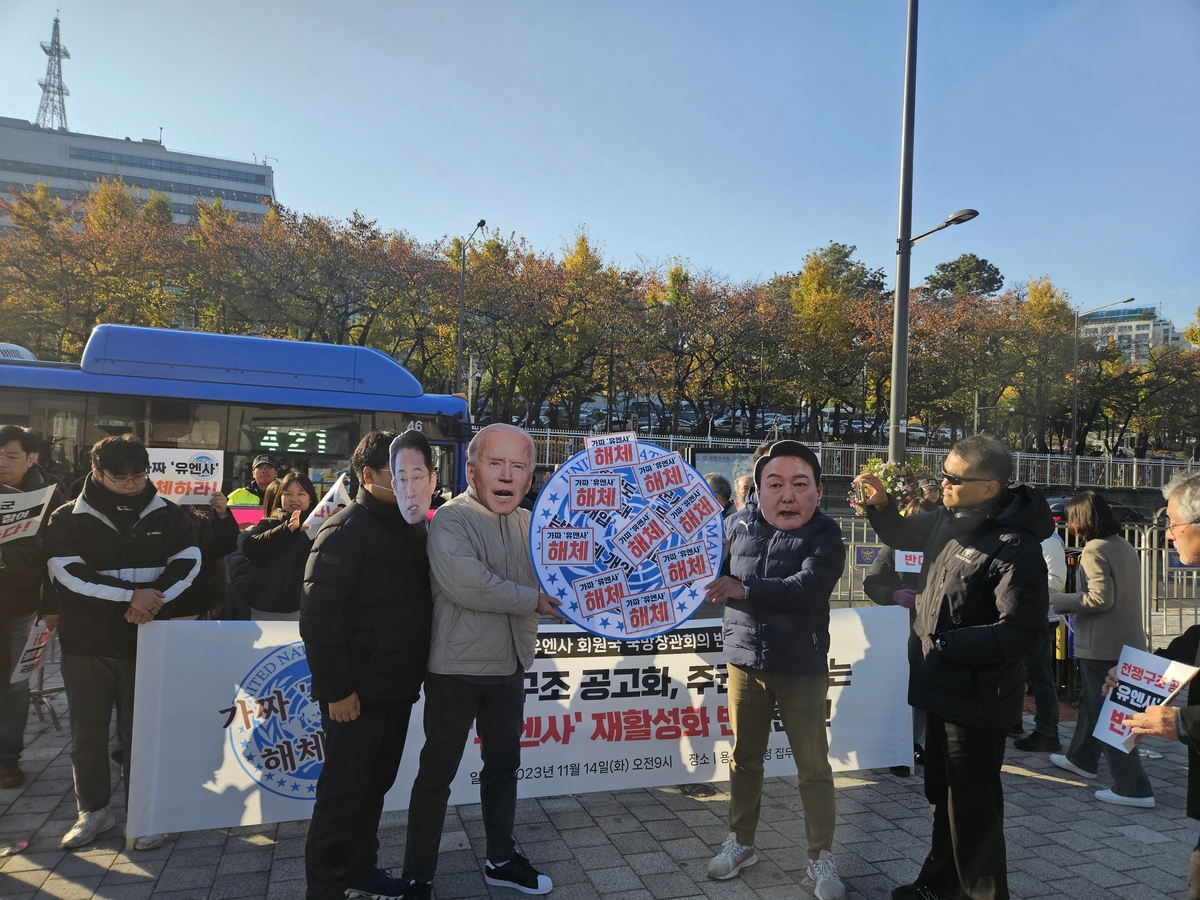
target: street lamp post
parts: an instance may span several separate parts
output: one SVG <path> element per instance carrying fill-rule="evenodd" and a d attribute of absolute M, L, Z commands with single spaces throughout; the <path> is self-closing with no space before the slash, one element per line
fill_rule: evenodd
<path fill-rule="evenodd" d="M 1130 297 L 1116 301 L 1082 312 L 1076 312 L 1074 319 L 1073 354 L 1072 399 L 1071 460 L 1071 490 L 1072 496 L 1076 493 L 1078 486 L 1078 470 L 1077 465 L 1078 443 L 1077 412 L 1079 349 L 1079 326 L 1081 318 L 1112 307 L 1132 302 L 1135 298 Z"/>
<path fill-rule="evenodd" d="M 460 271 L 460 302 L 458 324 L 455 381 L 455 393 L 462 393 L 462 361 L 464 341 L 465 301 L 465 275 L 467 246 L 478 231 L 485 227 L 486 223 L 484 219 L 480 219 L 468 238 L 461 244 Z"/>
<path fill-rule="evenodd" d="M 905 73 L 902 124 L 901 165 L 896 280 L 894 303 L 893 344 L 889 438 L 889 460 L 902 464 L 906 442 L 910 259 L 912 247 L 929 235 L 944 228 L 970 220 L 979 214 L 974 210 L 961 210 L 951 215 L 938 226 L 915 237 L 911 236 L 913 159 L 918 8 L 918 0 L 909 0 L 906 33 Z"/>

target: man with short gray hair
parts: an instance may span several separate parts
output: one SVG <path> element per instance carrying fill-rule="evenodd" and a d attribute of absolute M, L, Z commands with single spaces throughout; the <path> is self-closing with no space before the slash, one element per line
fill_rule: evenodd
<path fill-rule="evenodd" d="M 424 745 L 410 800 L 404 871 L 407 900 L 428 899 L 437 864 L 447 802 L 474 721 L 484 762 L 480 777 L 480 794 L 487 849 L 484 873 L 486 883 L 541 895 L 552 890 L 551 878 L 538 872 L 516 848 L 513 838 L 525 691 L 523 674 L 532 665 L 539 615 L 557 614 L 559 601 L 539 591 L 527 540 L 531 513 L 519 505 L 532 484 L 536 454 L 532 437 L 522 429 L 497 422 L 476 433 L 468 448 L 466 471 L 469 489 L 438 508 L 429 528 L 428 544 L 434 608 L 428 672 L 424 684 Z"/>
<path fill-rule="evenodd" d="M 1166 740 L 1179 740 L 1187 744 L 1189 761 L 1186 813 L 1189 818 L 1200 819 L 1200 692 L 1189 686 L 1187 706 L 1182 709 L 1170 706 L 1151 706 L 1127 719 L 1134 733 Z M 1182 563 L 1187 566 L 1200 566 L 1200 470 L 1177 474 L 1163 490 L 1167 505 L 1166 537 L 1173 542 Z M 1193 625 L 1164 649 L 1156 651 L 1158 655 L 1190 665 L 1200 665 L 1200 625 Z M 1200 841 L 1191 854 L 1188 874 L 1189 900 L 1200 900 Z M 1105 684 L 1105 692 L 1117 682 L 1114 669 Z"/>

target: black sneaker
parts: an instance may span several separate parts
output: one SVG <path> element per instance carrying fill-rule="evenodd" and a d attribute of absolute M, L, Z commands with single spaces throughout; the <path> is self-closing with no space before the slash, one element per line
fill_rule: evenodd
<path fill-rule="evenodd" d="M 426 882 L 415 880 L 410 880 L 405 887 L 405 892 L 404 896 L 405 900 L 431 900 L 432 892 L 432 886 L 430 882 Z"/>
<path fill-rule="evenodd" d="M 522 854 L 515 851 L 511 859 L 499 865 L 495 865 L 489 861 L 485 862 L 485 882 L 491 886 L 510 887 L 528 894 L 547 894 L 554 888 L 551 879 L 547 876 L 538 872 Z"/>
<path fill-rule="evenodd" d="M 1020 736 L 1025 734 L 1023 723 L 1018 722 L 1016 725 L 1009 729 L 1008 734 L 1011 736 Z"/>
<path fill-rule="evenodd" d="M 1035 731 L 1028 736 L 1015 740 L 1013 744 L 1014 749 L 1033 752 L 1054 752 L 1063 749 L 1057 735 L 1048 735 Z"/>
<path fill-rule="evenodd" d="M 914 743 L 914 762 L 915 766 L 924 766 L 924 748 L 919 744 Z"/>
<path fill-rule="evenodd" d="M 910 766 L 902 765 L 898 765 L 890 767 L 890 773 L 898 777 L 909 777 L 913 774 Z"/>
<path fill-rule="evenodd" d="M 401 879 L 391 877 L 390 870 L 374 869 L 370 875 L 358 885 L 346 889 L 345 896 L 351 900 L 358 898 L 365 900 L 401 900 L 406 897 L 406 883 Z"/>

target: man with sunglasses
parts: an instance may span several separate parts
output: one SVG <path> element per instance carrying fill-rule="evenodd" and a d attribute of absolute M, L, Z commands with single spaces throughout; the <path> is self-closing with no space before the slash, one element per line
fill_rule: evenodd
<path fill-rule="evenodd" d="M 1186 813 L 1189 818 L 1200 819 L 1200 690 L 1189 687 L 1187 706 L 1182 709 L 1171 706 L 1152 706 L 1128 719 L 1134 733 L 1166 740 L 1178 740 L 1187 744 L 1189 749 L 1188 786 Z M 1163 490 L 1167 503 L 1166 513 L 1167 517 L 1166 537 L 1172 541 L 1182 563 L 1187 566 L 1200 566 L 1200 472 L 1193 471 L 1176 475 Z M 1166 648 L 1156 651 L 1158 655 L 1190 665 L 1200 665 L 1200 625 L 1193 625 Z M 1188 874 L 1189 900 L 1200 900 L 1200 841 L 1191 854 Z M 1116 684 L 1115 668 L 1105 683 L 1105 692 Z"/>
<path fill-rule="evenodd" d="M 925 762 L 926 794 L 933 816 L 932 844 L 916 882 L 892 890 L 893 900 L 937 900 L 962 896 L 978 900 L 1008 900 L 1003 823 L 1003 792 L 1000 775 L 1008 730 L 1021 720 L 1025 661 L 1043 642 L 1048 605 L 1047 569 L 1040 544 L 1055 528 L 1044 496 L 1026 485 L 1008 485 L 1014 468 L 1009 450 L 992 437 L 977 434 L 958 443 L 946 458 L 942 475 L 943 510 L 903 517 L 877 477 L 861 474 L 854 482 L 867 484 L 873 492 L 866 502 L 871 523 L 882 540 L 894 549 L 924 551 L 924 560 L 918 580 L 915 620 L 909 642 L 909 704 L 928 713 Z"/>
<path fill-rule="evenodd" d="M 92 470 L 76 499 L 56 509 L 46 527 L 45 546 L 49 572 L 59 598 L 59 634 L 62 650 L 61 669 L 70 711 L 71 758 L 78 813 L 77 821 L 62 839 L 63 848 L 81 847 L 116 824 L 108 807 L 112 791 L 108 749 L 111 717 L 115 705 L 125 785 L 129 785 L 138 625 L 172 614 L 172 603 L 190 587 L 201 568 L 201 555 L 188 512 L 160 496 L 147 476 L 149 461 L 147 450 L 134 434 L 105 437 L 91 449 Z M 163 835 L 138 837 L 135 848 L 145 850 L 162 846 Z"/>

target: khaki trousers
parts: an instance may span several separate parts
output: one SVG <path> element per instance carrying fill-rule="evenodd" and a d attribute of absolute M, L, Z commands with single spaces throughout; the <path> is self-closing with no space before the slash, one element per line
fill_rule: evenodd
<path fill-rule="evenodd" d="M 777 706 L 790 744 L 799 780 L 799 792 L 805 819 L 809 859 L 818 859 L 821 850 L 832 850 L 836 815 L 833 776 L 829 762 L 826 726 L 827 675 L 800 675 L 771 673 L 729 664 L 727 681 L 730 719 L 734 734 L 734 745 L 730 767 L 731 794 L 729 824 L 739 844 L 753 846 L 760 812 L 764 766 L 773 715 Z"/>

